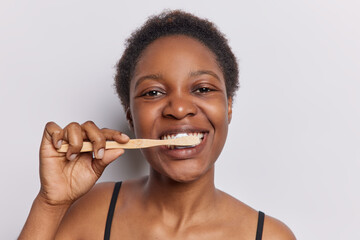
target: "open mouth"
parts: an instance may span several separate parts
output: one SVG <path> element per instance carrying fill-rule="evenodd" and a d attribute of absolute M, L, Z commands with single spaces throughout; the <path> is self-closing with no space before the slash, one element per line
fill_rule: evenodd
<path fill-rule="evenodd" d="M 194 136 L 199 138 L 200 140 L 200 141 L 199 145 L 204 138 L 204 134 L 206 133 L 200 132 L 191 132 L 189 133 L 181 133 L 167 134 L 160 137 L 160 139 L 165 140 L 169 139 L 173 139 L 182 137 L 187 136 Z M 170 149 L 181 149 L 192 148 L 196 146 L 197 145 L 187 146 L 179 146 L 167 145 L 167 148 Z"/>

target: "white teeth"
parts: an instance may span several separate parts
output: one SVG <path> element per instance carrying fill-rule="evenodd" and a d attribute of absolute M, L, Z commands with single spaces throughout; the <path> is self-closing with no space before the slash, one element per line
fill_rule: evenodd
<path fill-rule="evenodd" d="M 186 133 L 179 133 L 177 134 L 173 137 L 171 138 L 180 138 L 181 137 L 188 136 L 188 134 Z"/>
<path fill-rule="evenodd" d="M 195 136 L 201 138 L 204 136 L 203 133 L 179 133 L 177 134 L 165 135 L 161 137 L 161 138 L 165 140 L 170 139 L 174 139 L 186 136 Z"/>
<path fill-rule="evenodd" d="M 204 133 L 198 132 L 194 132 L 190 133 L 181 133 L 166 135 L 162 136 L 161 139 L 166 140 L 170 139 L 174 139 L 186 136 L 195 136 L 201 139 L 204 137 Z M 166 146 L 170 149 L 179 148 L 189 148 L 187 147 L 183 147 L 179 146 L 177 147 L 170 145 L 168 145 Z M 189 147 L 193 147 L 195 146 L 191 146 Z"/>

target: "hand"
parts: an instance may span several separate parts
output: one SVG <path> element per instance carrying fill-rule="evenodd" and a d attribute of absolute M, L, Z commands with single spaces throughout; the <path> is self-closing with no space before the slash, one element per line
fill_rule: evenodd
<path fill-rule="evenodd" d="M 125 143 L 129 141 L 129 137 L 116 130 L 106 129 L 99 129 L 93 122 L 89 121 L 81 125 L 77 123 L 71 123 L 63 129 L 53 122 L 47 123 L 43 136 L 40 149 L 40 173 L 41 187 L 39 196 L 48 203 L 52 205 L 64 205 L 71 204 L 77 199 L 89 191 L 99 178 L 107 165 L 124 153 L 124 149 L 119 149 L 105 150 L 105 142 L 108 140 L 116 141 L 120 143 Z M 92 142 L 94 151 L 94 159 L 92 153 L 80 153 L 81 148 L 84 140 Z M 69 142 L 69 150 L 65 153 L 60 153 L 56 151 L 64 141 Z"/>

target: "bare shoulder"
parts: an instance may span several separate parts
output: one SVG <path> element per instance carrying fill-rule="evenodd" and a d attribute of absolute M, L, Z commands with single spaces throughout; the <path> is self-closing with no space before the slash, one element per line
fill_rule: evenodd
<path fill-rule="evenodd" d="M 71 239 L 77 238 L 88 239 L 101 239 L 103 236 L 107 214 L 111 198 L 115 183 L 113 182 L 105 182 L 96 184 L 90 191 L 76 201 L 71 207 L 66 214 L 62 221 L 57 234 L 57 239 L 68 239 L 71 235 Z"/>
<path fill-rule="evenodd" d="M 254 239 L 257 229 L 258 222 L 259 212 L 246 204 L 231 196 L 226 193 L 222 192 L 222 198 L 224 201 L 222 205 L 224 206 L 223 212 L 228 212 L 226 219 L 230 219 L 232 222 L 236 223 L 236 230 L 234 230 L 237 234 L 245 239 Z M 272 217 L 265 214 L 263 229 L 262 240 L 296 240 L 295 236 L 289 228 L 282 222 L 277 219 Z"/>
<path fill-rule="evenodd" d="M 265 218 L 264 222 L 263 235 L 263 239 L 266 240 L 296 240 L 295 236 L 288 226 L 287 227 L 284 223 L 277 219 L 266 215 Z"/>

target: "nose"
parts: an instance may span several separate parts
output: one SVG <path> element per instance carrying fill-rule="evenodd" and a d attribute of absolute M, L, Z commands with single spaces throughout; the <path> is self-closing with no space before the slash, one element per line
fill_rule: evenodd
<path fill-rule="evenodd" d="M 197 108 L 191 96 L 187 95 L 174 94 L 174 95 L 166 97 L 168 98 L 168 99 L 167 103 L 163 110 L 163 116 L 168 118 L 179 119 L 177 120 L 182 119 L 191 116 L 195 116 L 197 113 Z"/>

